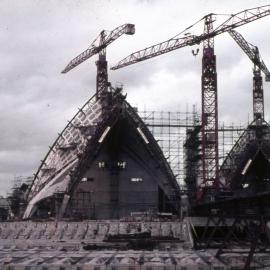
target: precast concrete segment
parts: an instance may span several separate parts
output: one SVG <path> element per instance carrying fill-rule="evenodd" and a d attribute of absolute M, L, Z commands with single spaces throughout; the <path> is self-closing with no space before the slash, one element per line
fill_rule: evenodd
<path fill-rule="evenodd" d="M 149 236 L 153 238 L 171 241 L 172 240 L 178 240 L 187 244 L 188 245 L 191 237 L 187 234 L 188 223 L 184 221 L 172 221 L 168 222 L 160 221 L 135 221 L 131 222 L 127 221 L 111 220 L 94 221 L 93 220 L 76 222 L 72 221 L 45 221 L 41 222 L 29 221 L 7 222 L 0 222 L 0 237 L 1 245 L 8 246 L 10 247 L 17 244 L 21 245 L 22 243 L 30 248 L 38 246 L 54 245 L 55 243 L 72 245 L 77 243 L 86 242 L 84 243 L 98 242 L 102 242 L 108 238 L 106 237 L 119 236 L 124 236 L 128 237 L 145 233 L 149 233 Z"/>
<path fill-rule="evenodd" d="M 178 252 L 158 251 L 137 251 L 133 250 L 123 251 L 77 251 L 45 250 L 29 250 L 25 251 L 15 250 L 10 250 L 0 251 L 0 267 L 4 270 L 48 269 L 52 270 L 70 270 L 79 269 L 83 270 L 102 269 L 139 269 L 144 270 L 149 269 L 156 270 L 160 269 L 197 270 L 204 270 L 217 269 L 221 270 L 238 269 L 243 269 L 247 253 L 243 253 L 240 255 L 236 253 L 227 254 L 222 256 L 222 260 L 215 259 L 213 254 L 215 250 L 197 252 L 190 250 L 179 250 Z M 259 267 L 262 265 L 267 265 L 270 261 L 270 256 L 267 254 L 256 254 L 255 259 L 256 263 L 253 263 L 252 267 Z"/>

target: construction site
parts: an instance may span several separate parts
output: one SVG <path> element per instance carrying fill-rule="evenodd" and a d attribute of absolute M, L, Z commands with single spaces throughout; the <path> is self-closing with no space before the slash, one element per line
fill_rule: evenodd
<path fill-rule="evenodd" d="M 265 117 L 263 81 L 270 81 L 270 73 L 260 54 L 258 47 L 251 44 L 235 29 L 270 15 L 270 4 L 228 15 L 222 23 L 216 24 L 216 14 L 208 14 L 176 36 L 165 41 L 132 53 L 113 66 L 110 70 L 116 70 L 189 46 L 197 45 L 202 47 L 201 89 L 201 109 L 194 105 L 181 111 L 139 110 L 128 102 L 128 95 L 124 94 L 122 86 L 109 80 L 106 47 L 123 35 L 135 35 L 135 25 L 130 23 L 124 24 L 110 31 L 103 30 L 88 48 L 69 62 L 61 73 L 66 74 L 90 58 L 97 57 L 96 92 L 77 112 L 51 145 L 33 177 L 16 177 L 14 187 L 0 206 L 0 269 L 81 270 L 122 269 L 134 270 L 177 269 L 181 270 L 270 269 L 270 126 Z M 253 118 L 244 124 L 225 124 L 219 122 L 216 56 L 214 42 L 215 37 L 227 32 L 251 62 L 253 81 L 252 89 Z M 201 32 L 195 35 L 190 32 L 199 22 L 202 26 Z"/>

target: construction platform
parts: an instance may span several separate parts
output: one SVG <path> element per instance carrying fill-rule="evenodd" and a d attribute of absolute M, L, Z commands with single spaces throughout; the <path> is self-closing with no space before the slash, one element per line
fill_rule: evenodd
<path fill-rule="evenodd" d="M 82 221 L 78 222 L 72 221 L 46 221 L 40 222 L 36 221 L 0 222 L 0 269 L 28 270 L 33 269 L 75 270 L 128 269 L 144 269 L 148 270 L 153 269 L 205 270 L 210 269 L 220 270 L 231 269 L 243 269 L 248 253 L 248 249 L 242 248 L 224 252 L 219 258 L 215 257 L 216 249 L 200 250 L 193 249 L 193 241 L 190 220 L 180 221 Z M 255 253 L 252 265 L 256 269 L 270 269 L 270 255 L 265 252 Z"/>

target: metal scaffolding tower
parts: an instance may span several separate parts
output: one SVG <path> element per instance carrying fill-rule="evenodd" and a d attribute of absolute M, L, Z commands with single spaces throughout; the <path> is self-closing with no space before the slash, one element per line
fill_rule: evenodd
<path fill-rule="evenodd" d="M 154 136 L 162 150 L 172 169 L 180 186 L 184 186 L 184 180 L 186 176 L 185 167 L 185 154 L 184 145 L 189 135 L 195 130 L 199 130 L 199 136 L 200 152 L 202 143 L 201 134 L 201 126 L 200 115 L 194 105 L 190 111 L 187 107 L 185 111 L 157 111 L 139 110 L 139 114 Z M 224 123 L 218 127 L 219 146 L 219 166 L 221 165 L 229 152 L 242 133 L 245 129 L 245 125 L 225 124 Z M 202 163 L 197 174 L 202 175 Z M 193 144 L 192 147 L 196 147 Z"/>

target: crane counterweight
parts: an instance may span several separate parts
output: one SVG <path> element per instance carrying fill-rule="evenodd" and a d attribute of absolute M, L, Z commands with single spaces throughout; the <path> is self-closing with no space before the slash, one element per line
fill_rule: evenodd
<path fill-rule="evenodd" d="M 125 30 L 126 30 L 125 34 L 129 35 L 133 35 L 135 32 L 135 25 L 133 24 L 126 24 L 126 26 Z"/>

